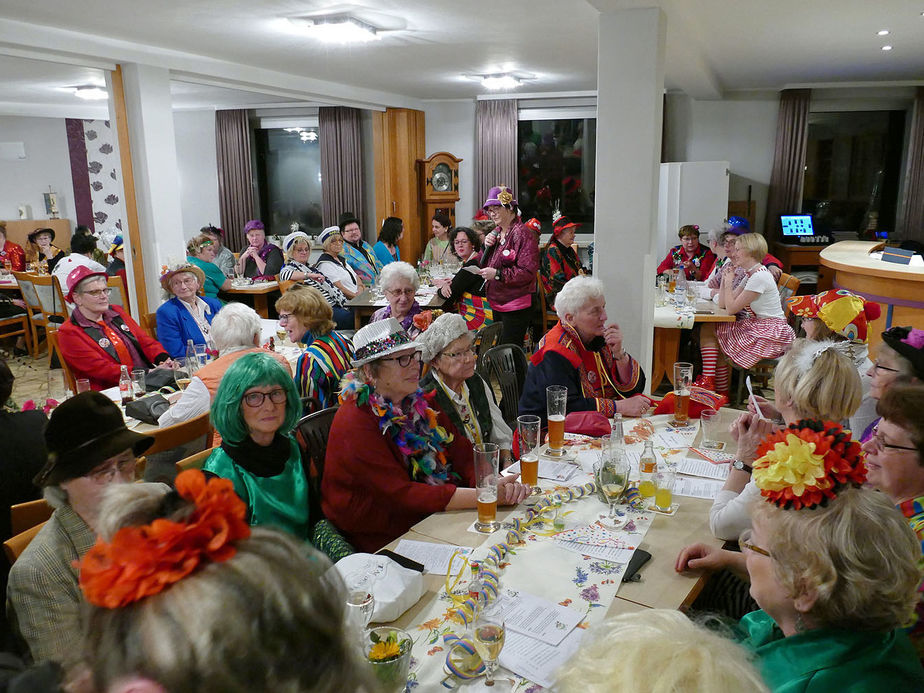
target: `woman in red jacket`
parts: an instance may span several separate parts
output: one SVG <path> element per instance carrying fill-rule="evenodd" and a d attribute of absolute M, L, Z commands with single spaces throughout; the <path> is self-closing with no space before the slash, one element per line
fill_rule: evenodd
<path fill-rule="evenodd" d="M 431 513 L 476 507 L 475 477 L 471 442 L 453 426 L 446 414 L 420 388 L 420 343 L 412 341 L 396 319 L 390 318 L 366 325 L 353 338 L 355 371 L 344 378 L 340 407 L 332 423 L 322 481 L 322 508 L 325 515 L 359 551 L 373 552 L 393 541 Z M 519 483 L 513 475 L 501 477 L 498 483 L 498 503 L 507 505 L 519 503 L 529 495 L 530 487 Z"/>
<path fill-rule="evenodd" d="M 68 275 L 68 292 L 66 299 L 76 306 L 69 320 L 60 326 L 58 339 L 62 355 L 76 378 L 88 378 L 92 390 L 101 390 L 118 385 L 122 365 L 127 366 L 129 371 L 136 369 L 148 370 L 157 367 L 174 368 L 173 363 L 163 346 L 149 335 L 127 314 L 117 306 L 109 306 L 107 274 L 80 265 Z"/>

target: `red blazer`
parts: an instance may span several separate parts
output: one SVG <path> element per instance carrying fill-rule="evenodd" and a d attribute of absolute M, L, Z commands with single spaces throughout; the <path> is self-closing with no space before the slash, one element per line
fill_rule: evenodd
<path fill-rule="evenodd" d="M 443 511 L 457 488 L 455 484 L 434 485 L 410 480 L 407 468 L 397 447 L 388 435 L 383 435 L 368 405 L 357 407 L 354 400 L 350 400 L 341 405 L 334 418 L 330 432 L 322 481 L 322 509 L 325 515 L 359 551 L 374 552 L 396 539 L 418 522 L 433 513 Z M 452 424 L 447 415 L 433 405 L 438 413 L 437 422 L 454 436 L 446 452 L 453 471 L 462 476 L 458 486 L 475 487 L 472 445 Z"/>
<path fill-rule="evenodd" d="M 69 319 L 60 326 L 58 333 L 58 339 L 61 352 L 76 379 L 89 378 L 91 390 L 101 390 L 118 385 L 121 363 L 102 347 L 81 327 Z M 119 307 L 114 305 L 109 307 L 119 315 L 136 339 L 141 350 L 150 363 L 155 365 L 170 358 L 165 349 L 158 341 L 152 338 L 127 314 Z M 127 363 L 129 370 L 133 369 L 133 364 Z"/>

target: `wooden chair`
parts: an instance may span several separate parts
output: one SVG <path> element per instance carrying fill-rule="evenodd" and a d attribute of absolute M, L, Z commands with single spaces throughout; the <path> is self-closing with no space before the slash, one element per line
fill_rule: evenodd
<path fill-rule="evenodd" d="M 55 329 L 69 318 L 69 312 L 61 289 L 56 278 L 51 275 L 29 275 L 38 298 L 45 323 L 46 333 Z M 51 347 L 49 342 L 49 365 L 51 364 L 52 354 Z"/>
<path fill-rule="evenodd" d="M 276 280 L 278 282 L 280 294 L 285 294 L 288 289 L 294 285 L 298 283 L 294 280 L 280 280 L 277 274 Z"/>
<path fill-rule="evenodd" d="M 207 459 L 216 448 L 213 446 L 202 451 L 189 456 L 176 463 L 178 473 L 190 469 L 201 469 Z"/>
<path fill-rule="evenodd" d="M 541 278 L 537 273 L 537 287 L 539 299 L 540 315 L 540 322 L 543 335 L 547 333 L 550 328 L 558 321 L 558 316 L 556 312 L 549 307 L 546 294 L 544 288 Z"/>
<path fill-rule="evenodd" d="M 784 312 L 788 312 L 786 305 L 787 299 L 795 295 L 797 292 L 801 283 L 799 279 L 787 273 L 782 273 L 777 282 L 780 297 Z"/>
<path fill-rule="evenodd" d="M 119 306 L 125 313 L 129 313 L 129 303 L 125 285 L 122 279 L 118 274 L 107 278 L 107 285 L 110 290 L 109 295 L 110 304 Z"/>
<path fill-rule="evenodd" d="M 30 330 L 30 322 L 29 315 L 25 309 L 23 312 L 17 315 L 5 318 L 0 318 L 0 339 L 22 336 L 25 340 L 27 350 L 30 355 L 35 357 L 32 336 Z"/>
<path fill-rule="evenodd" d="M 149 431 L 145 434 L 155 437 L 155 441 L 145 454 L 149 456 L 156 453 L 175 448 L 202 438 L 206 441 L 210 441 L 212 428 L 210 423 L 209 412 L 205 412 L 199 416 L 187 421 L 167 427 Z M 209 442 L 204 442 L 203 447 L 207 446 Z"/>
<path fill-rule="evenodd" d="M 331 425 L 335 414 L 339 407 L 331 407 L 303 417 L 295 427 L 296 437 L 299 442 L 302 452 L 302 460 L 306 475 L 319 489 L 323 475 L 327 444 Z"/>
<path fill-rule="evenodd" d="M 3 543 L 4 551 L 10 565 L 14 563 L 45 524 L 45 522 L 30 528 L 23 532 L 15 535 Z"/>
<path fill-rule="evenodd" d="M 495 381 L 501 393 L 500 408 L 505 420 L 512 428 L 516 426 L 516 421 L 518 414 L 518 403 L 525 380 L 528 364 L 526 354 L 520 347 L 510 344 L 504 344 L 492 348 L 483 355 L 484 364 L 483 369 L 488 375 L 487 381 L 493 389 Z"/>
<path fill-rule="evenodd" d="M 31 274 L 24 272 L 13 272 L 13 274 L 17 281 L 22 297 L 28 308 L 28 322 L 30 327 L 32 348 L 29 353 L 33 358 L 37 358 L 40 348 L 40 342 L 38 332 L 38 328 L 46 329 L 47 321 L 42 311 L 42 307 L 33 283 Z"/>
<path fill-rule="evenodd" d="M 45 523 L 51 516 L 54 509 L 43 499 L 36 500 L 15 504 L 10 507 L 10 522 L 11 532 L 14 536 L 23 532 L 34 526 Z"/>
<path fill-rule="evenodd" d="M 68 385 L 68 389 L 72 392 L 76 393 L 76 379 L 60 349 L 58 338 L 57 329 L 50 326 L 46 333 L 49 355 L 49 364 L 51 363 L 53 356 L 56 356 Z"/>
<path fill-rule="evenodd" d="M 156 312 L 152 312 L 141 316 L 141 326 L 153 339 L 157 339 L 156 329 L 157 331 L 157 319 Z"/>

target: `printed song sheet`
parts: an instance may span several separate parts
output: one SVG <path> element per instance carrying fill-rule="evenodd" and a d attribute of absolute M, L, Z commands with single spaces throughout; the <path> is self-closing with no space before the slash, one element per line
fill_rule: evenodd
<path fill-rule="evenodd" d="M 694 459 L 687 457 L 678 461 L 676 468 L 677 473 L 691 476 L 707 478 L 708 479 L 725 480 L 728 475 L 730 467 L 728 464 L 716 464 L 703 459 Z"/>
<path fill-rule="evenodd" d="M 559 668 L 569 660 L 578 648 L 585 631 L 581 629 L 573 629 L 558 646 L 552 646 L 508 629 L 504 645 L 498 660 L 501 666 L 546 688 L 550 688 L 555 680 L 555 675 Z"/>
<path fill-rule="evenodd" d="M 714 500 L 718 491 L 722 488 L 724 482 L 720 480 L 692 477 L 678 476 L 676 480 L 676 485 L 674 491 L 674 495 Z"/>
<path fill-rule="evenodd" d="M 502 597 L 491 606 L 492 613 L 502 613 L 508 633 L 514 631 L 551 645 L 557 645 L 580 623 L 584 616 L 583 612 L 551 602 L 526 592 L 510 590 L 503 590 Z"/>
<path fill-rule="evenodd" d="M 427 572 L 438 575 L 446 575 L 449 570 L 449 562 L 452 556 L 456 552 L 467 555 L 471 553 L 472 548 L 404 539 L 400 539 L 394 551 L 398 554 L 404 556 L 424 565 Z M 460 566 L 457 561 L 462 560 L 457 557 L 456 569 Z"/>

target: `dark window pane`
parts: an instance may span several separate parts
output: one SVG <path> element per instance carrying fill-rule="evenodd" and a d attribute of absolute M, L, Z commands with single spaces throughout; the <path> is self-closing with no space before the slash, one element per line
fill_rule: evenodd
<path fill-rule="evenodd" d="M 321 200 L 320 149 L 317 128 L 299 128 L 259 129 L 255 131 L 257 184 L 259 191 L 260 216 L 266 226 L 267 234 L 284 236 L 297 228 L 310 234 L 317 234 L 322 229 Z"/>

